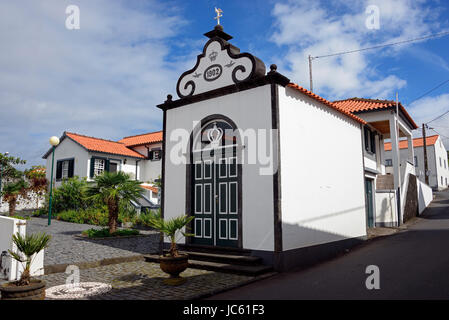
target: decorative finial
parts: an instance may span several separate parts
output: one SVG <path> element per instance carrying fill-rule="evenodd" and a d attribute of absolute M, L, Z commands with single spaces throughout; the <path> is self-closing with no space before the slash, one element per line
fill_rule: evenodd
<path fill-rule="evenodd" d="M 217 25 L 220 25 L 220 17 L 222 17 L 222 15 L 223 11 L 219 8 L 216 8 L 215 6 L 215 11 L 217 15 L 217 16 L 213 18 L 217 20 Z"/>
<path fill-rule="evenodd" d="M 277 65 L 275 64 L 271 64 L 270 67 L 270 71 L 275 72 L 277 69 Z"/>
<path fill-rule="evenodd" d="M 168 103 L 172 102 L 172 95 L 170 94 L 167 95 L 167 100 L 164 102 Z"/>

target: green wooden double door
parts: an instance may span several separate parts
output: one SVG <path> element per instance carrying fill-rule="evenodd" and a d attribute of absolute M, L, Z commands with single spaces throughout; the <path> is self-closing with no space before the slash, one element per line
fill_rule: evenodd
<path fill-rule="evenodd" d="M 237 247 L 241 236 L 239 233 L 240 216 L 239 211 L 239 172 L 235 151 L 216 150 L 209 152 L 207 156 L 202 153 L 193 156 L 192 189 L 192 204 L 191 208 L 195 218 L 192 222 L 192 232 L 194 235 L 191 239 L 191 243 L 195 244 L 225 247 Z"/>

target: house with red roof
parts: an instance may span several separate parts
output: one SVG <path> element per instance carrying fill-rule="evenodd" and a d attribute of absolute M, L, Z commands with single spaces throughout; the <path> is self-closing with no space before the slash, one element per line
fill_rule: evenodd
<path fill-rule="evenodd" d="M 64 132 L 60 140 L 59 145 L 55 148 L 54 169 L 53 175 L 56 188 L 65 179 L 76 176 L 90 180 L 105 171 L 113 172 L 122 171 L 128 173 L 133 179 L 142 181 L 145 193 L 141 203 L 136 205 L 140 207 L 151 207 L 152 204 L 158 204 L 158 191 L 153 182 L 160 177 L 161 173 L 162 131 L 161 131 L 126 137 L 118 141 L 114 141 L 101 138 L 93 137 L 71 132 Z M 43 158 L 47 160 L 46 169 L 47 180 L 50 180 L 52 160 L 51 154 L 52 148 L 44 154 Z"/>
<path fill-rule="evenodd" d="M 426 196 L 424 202 L 419 195 L 420 190 L 431 195 L 430 188 L 416 180 L 416 171 L 414 165 L 414 148 L 409 144 L 404 148 L 402 158 L 399 153 L 401 140 L 412 142 L 412 131 L 419 128 L 400 101 L 396 103 L 395 101 L 358 98 L 351 98 L 333 102 L 339 107 L 363 119 L 366 123 L 363 128 L 362 137 L 364 168 L 364 175 L 366 199 L 366 209 L 367 223 L 369 227 L 382 226 L 397 226 L 421 212 L 429 202 L 430 197 Z M 387 161 L 384 145 L 389 145 L 391 151 Z M 386 165 L 390 165 L 388 171 Z"/>
<path fill-rule="evenodd" d="M 446 148 L 444 146 L 442 139 L 439 135 L 434 135 L 426 137 L 427 158 L 429 185 L 435 190 L 443 190 L 449 187 L 449 168 Z M 424 149 L 424 138 L 413 138 L 414 162 L 417 178 L 423 182 L 425 182 Z M 387 173 L 392 173 L 392 147 L 390 142 L 384 144 L 385 154 L 385 164 Z M 403 140 L 399 141 L 400 157 L 402 161 L 407 158 L 408 152 L 408 140 Z"/>

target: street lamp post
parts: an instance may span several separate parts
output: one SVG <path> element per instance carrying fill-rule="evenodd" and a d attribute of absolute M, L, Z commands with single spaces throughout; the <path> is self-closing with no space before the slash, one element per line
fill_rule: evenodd
<path fill-rule="evenodd" d="M 52 136 L 49 141 L 52 146 L 52 159 L 51 174 L 50 187 L 49 204 L 49 208 L 48 223 L 49 227 L 51 225 L 52 205 L 52 188 L 53 180 L 54 160 L 54 152 L 56 147 L 59 143 L 60 142 L 58 137 L 54 136 Z"/>

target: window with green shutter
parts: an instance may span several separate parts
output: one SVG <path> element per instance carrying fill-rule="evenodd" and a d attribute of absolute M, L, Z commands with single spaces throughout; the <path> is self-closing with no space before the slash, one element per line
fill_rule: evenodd
<path fill-rule="evenodd" d="M 90 169 L 90 178 L 94 178 L 95 176 L 100 175 L 105 171 L 109 172 L 110 168 L 110 160 L 106 158 L 97 157 L 93 157 L 91 158 Z"/>
<path fill-rule="evenodd" d="M 74 160 L 73 158 L 71 159 L 62 159 L 57 161 L 56 170 L 56 180 L 60 180 L 70 178 L 74 176 Z"/>

